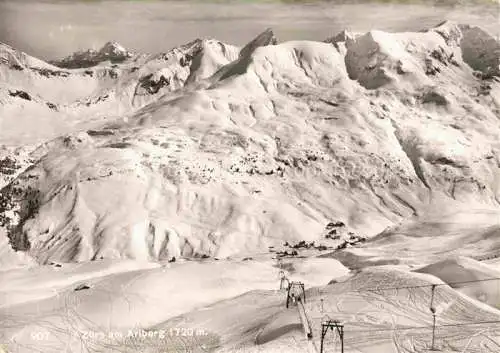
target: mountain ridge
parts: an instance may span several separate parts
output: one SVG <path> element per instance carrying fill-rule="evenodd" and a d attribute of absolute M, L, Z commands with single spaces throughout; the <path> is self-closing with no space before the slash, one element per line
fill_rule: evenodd
<path fill-rule="evenodd" d="M 447 22 L 425 32 L 405 33 L 369 32 L 365 34 L 339 36 L 332 43 L 305 41 L 277 43 L 271 30 L 263 32 L 243 50 L 215 40 L 199 40 L 164 54 L 131 58 L 123 63 L 91 68 L 92 76 L 83 69 L 68 69 L 69 77 L 46 77 L 61 82 L 84 79 L 94 97 L 80 102 L 61 99 L 56 110 L 48 108 L 52 117 L 79 120 L 78 130 L 71 124 L 31 155 L 34 163 L 2 189 L 4 226 L 13 248 L 25 252 L 41 263 L 123 257 L 150 260 L 208 256 L 225 257 L 262 251 L 285 242 L 314 241 L 334 248 L 340 242 L 324 239 L 324 226 L 333 220 L 341 220 L 357 235 L 373 237 L 393 225 L 417 217 L 439 199 L 468 206 L 498 209 L 500 196 L 498 169 L 500 154 L 498 119 L 500 83 L 495 62 L 499 43 L 479 29 Z M 39 103 L 10 95 L 2 106 L 14 120 L 29 106 L 36 112 Z M 490 43 L 484 55 L 474 54 L 480 43 Z M 12 74 L 0 66 L 0 76 Z"/>

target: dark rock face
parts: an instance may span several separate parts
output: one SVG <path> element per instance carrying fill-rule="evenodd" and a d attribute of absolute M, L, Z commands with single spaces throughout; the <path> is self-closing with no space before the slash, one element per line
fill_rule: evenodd
<path fill-rule="evenodd" d="M 75 288 L 74 287 L 74 291 L 78 291 L 90 289 L 90 286 L 89 286 L 85 284 L 82 284 L 80 285 Z"/>
<path fill-rule="evenodd" d="M 449 103 L 447 98 L 442 94 L 438 92 L 431 90 L 432 91 L 425 92 L 423 96 L 422 97 L 422 103 L 433 103 L 439 106 L 447 106 Z"/>
<path fill-rule="evenodd" d="M 31 244 L 27 235 L 22 229 L 24 223 L 35 215 L 40 205 L 39 191 L 30 186 L 25 187 L 19 186 L 19 179 L 0 190 L 0 227 L 5 227 L 12 249 L 16 251 L 29 251 Z M 5 163 L 12 167 L 12 159 Z M 6 170 L 2 169 L 2 173 Z"/>
<path fill-rule="evenodd" d="M 323 42 L 332 44 L 333 45 L 338 49 L 339 49 L 339 47 L 338 43 L 341 42 L 348 43 L 346 42 L 351 42 L 355 40 L 355 35 L 345 30 L 336 35 L 328 38 L 323 41 Z"/>
<path fill-rule="evenodd" d="M 145 90 L 150 94 L 156 94 L 161 88 L 166 86 L 170 84 L 170 78 L 166 78 L 162 75 L 159 80 L 154 80 L 153 75 L 154 74 L 150 74 L 140 79 L 139 84 L 139 86 Z"/>
<path fill-rule="evenodd" d="M 30 101 L 32 100 L 31 96 L 26 92 L 18 90 L 14 91 L 10 91 L 9 94 L 9 95 L 13 97 L 17 97 Z"/>
<path fill-rule="evenodd" d="M 238 60 L 235 61 L 219 70 L 218 74 L 219 76 L 219 80 L 223 80 L 229 77 L 236 75 L 240 75 L 245 73 L 251 60 L 252 54 L 260 47 L 264 47 L 270 45 L 277 45 L 277 40 L 273 33 L 272 29 L 269 28 L 263 32 L 256 37 L 241 49 L 240 51 Z"/>
<path fill-rule="evenodd" d="M 273 29 L 268 28 L 251 41 L 245 47 L 241 49 L 240 53 L 240 57 L 245 57 L 249 55 L 257 49 L 258 47 L 270 45 L 277 45 L 277 40 L 272 30 Z"/>
<path fill-rule="evenodd" d="M 56 105 L 52 103 L 48 102 L 46 102 L 47 107 L 48 107 L 53 110 L 57 110 L 56 111 L 58 110 Z"/>
<path fill-rule="evenodd" d="M 462 51 L 462 59 L 474 70 L 479 71 L 483 74 L 483 78 L 490 78 L 494 76 L 500 76 L 500 41 L 499 41 L 483 30 L 481 28 L 467 25 L 461 25 L 460 28 L 463 35 L 460 41 L 460 47 Z"/>
<path fill-rule="evenodd" d="M 345 226 L 344 222 L 340 221 L 336 221 L 338 222 L 329 222 L 326 227 L 327 230 L 330 230 L 337 227 L 343 227 Z"/>
<path fill-rule="evenodd" d="M 15 160 L 10 158 L 11 157 L 7 157 L 5 158 L 0 160 L 0 173 L 5 174 L 14 174 L 16 169 L 18 169 L 19 168 Z"/>
<path fill-rule="evenodd" d="M 52 70 L 47 68 L 43 68 L 31 67 L 30 69 L 45 77 L 49 78 L 54 77 L 67 77 L 71 74 L 70 73 L 66 71 L 56 70 Z"/>
<path fill-rule="evenodd" d="M 23 71 L 24 69 L 23 67 L 18 64 L 14 64 L 16 63 L 12 64 L 11 64 L 10 68 L 17 71 Z"/>

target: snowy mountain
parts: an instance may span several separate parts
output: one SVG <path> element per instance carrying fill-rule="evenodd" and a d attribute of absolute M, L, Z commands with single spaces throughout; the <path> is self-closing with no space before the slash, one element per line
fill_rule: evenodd
<path fill-rule="evenodd" d="M 349 352 L 429 352 L 432 317 L 429 306 L 438 314 L 437 344 L 442 352 L 496 352 L 500 331 L 496 281 L 471 288 L 470 283 L 498 277 L 500 248 L 500 42 L 478 27 L 446 22 L 422 32 L 391 33 L 375 30 L 365 33 L 342 32 L 322 41 L 278 42 L 269 29 L 241 48 L 212 39 L 199 39 L 161 54 L 132 54 L 112 41 L 98 51 L 81 52 L 49 65 L 5 44 L 0 45 L 0 330 L 0 340 L 16 352 L 173 351 L 181 347 L 198 352 L 316 352 L 323 320 L 331 315 L 346 324 L 345 344 Z M 278 291 L 278 272 L 306 284 L 307 298 L 301 316 L 284 307 L 285 292 Z M 172 328 L 192 327 L 192 337 L 149 337 L 150 332 L 171 332 Z M 311 338 L 300 330 L 309 324 L 314 330 Z M 330 339 L 329 350 L 339 342 Z"/>
<path fill-rule="evenodd" d="M 61 68 L 69 69 L 93 67 L 101 63 L 109 61 L 114 64 L 116 63 L 120 63 L 132 57 L 133 53 L 129 52 L 117 42 L 108 42 L 98 51 L 91 49 L 84 51 L 77 52 L 59 61 L 53 61 L 52 64 Z"/>
<path fill-rule="evenodd" d="M 62 71 L 10 49 L 3 64 L 2 143 L 15 142 L 20 126 L 14 122 L 23 119 L 23 134 L 54 138 L 28 152 L 34 163 L 1 191 L 8 206 L 3 211 L 17 214 L 3 223 L 14 249 L 26 251 L 38 261 L 81 261 L 102 258 L 164 259 L 205 255 L 223 257 L 245 252 L 261 252 L 285 242 L 322 241 L 325 225 L 332 220 L 343 220 L 357 235 L 370 237 L 409 217 L 418 216 L 437 200 L 497 209 L 499 202 L 499 133 L 500 85 L 498 66 L 499 43 L 479 28 L 447 23 L 420 33 L 387 33 L 376 30 L 357 36 L 343 34 L 325 42 L 296 41 L 277 44 L 269 29 L 241 50 L 214 40 L 198 40 L 164 54 L 136 56 L 120 64 Z M 73 100 L 61 96 L 77 85 L 80 98 Z M 98 53 L 124 52 L 115 44 L 109 44 Z M 59 103 L 48 108 L 49 98 Z M 40 70 L 48 70 L 47 76 L 40 75 Z"/>

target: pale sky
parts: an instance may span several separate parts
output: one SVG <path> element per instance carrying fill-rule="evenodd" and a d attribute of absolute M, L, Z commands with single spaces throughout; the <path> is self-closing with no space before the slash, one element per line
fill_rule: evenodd
<path fill-rule="evenodd" d="M 303 39 L 322 40 L 346 28 L 355 31 L 378 29 L 391 31 L 418 30 L 435 25 L 445 19 L 451 19 L 473 24 L 480 24 L 494 35 L 498 35 L 500 31 L 498 7 L 486 7 L 451 8 L 410 5 L 337 5 L 330 3 L 321 3 L 302 5 L 242 2 L 236 4 L 181 1 L 52 1 L 0 0 L 0 40 L 32 55 L 45 59 L 60 58 L 80 49 L 98 48 L 108 41 L 115 40 L 128 48 L 142 52 L 160 52 L 200 37 L 211 37 L 240 46 L 268 27 L 273 28 L 279 40 Z"/>

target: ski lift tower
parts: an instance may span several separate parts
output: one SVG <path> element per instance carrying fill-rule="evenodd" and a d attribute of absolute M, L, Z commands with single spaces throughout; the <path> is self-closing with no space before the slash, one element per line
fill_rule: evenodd
<path fill-rule="evenodd" d="M 287 307 L 288 309 L 290 300 L 294 303 L 298 300 L 302 300 L 304 304 L 306 301 L 306 299 L 304 283 L 300 282 L 291 282 L 288 286 L 287 294 L 286 309 Z"/>
<path fill-rule="evenodd" d="M 330 329 L 335 333 L 335 330 L 338 334 L 340 339 L 341 347 L 341 353 L 344 353 L 344 325 L 342 324 L 337 320 L 332 320 L 328 318 L 322 322 L 321 342 L 320 347 L 320 353 L 324 353 L 324 340 L 327 333 Z"/>

